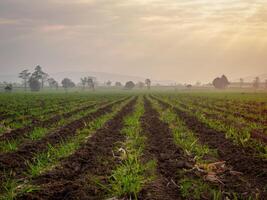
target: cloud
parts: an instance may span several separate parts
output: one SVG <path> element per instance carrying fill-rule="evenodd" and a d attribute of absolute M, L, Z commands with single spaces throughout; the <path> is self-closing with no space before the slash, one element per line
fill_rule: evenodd
<path fill-rule="evenodd" d="M 19 23 L 19 20 L 4 18 L 0 18 L 0 25 L 14 25 Z"/>
<path fill-rule="evenodd" d="M 46 25 L 41 27 L 40 26 L 41 31 L 46 32 L 55 32 L 62 31 L 66 30 L 67 27 L 64 25 Z"/>
<path fill-rule="evenodd" d="M 45 1 L 27 0 L 1 0 L 0 5 L 0 58 L 2 71 L 15 73 L 21 69 L 17 66 L 30 66 L 36 64 L 44 64 L 47 69 L 61 71 L 71 69 L 102 71 L 152 76 L 156 78 L 175 79 L 183 81 L 188 79 L 207 80 L 219 72 L 231 73 L 235 76 L 239 75 L 237 70 L 250 73 L 257 69 L 260 74 L 266 63 L 264 54 L 267 48 L 267 3 L 262 0 L 251 1 L 245 0 L 152 0 L 52 0 Z M 201 77 L 192 78 L 196 70 Z"/>

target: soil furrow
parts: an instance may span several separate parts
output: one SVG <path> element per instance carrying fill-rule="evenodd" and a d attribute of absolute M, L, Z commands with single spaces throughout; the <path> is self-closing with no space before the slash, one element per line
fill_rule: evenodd
<path fill-rule="evenodd" d="M 9 114 L 5 114 L 3 111 L 1 114 L 0 112 L 0 122 L 4 120 L 12 117 L 16 115 Z"/>
<path fill-rule="evenodd" d="M 193 166 L 188 163 L 185 157 L 183 157 L 182 149 L 178 148 L 174 143 L 174 139 L 168 125 L 159 119 L 159 114 L 156 110 L 152 108 L 151 102 L 144 98 L 145 112 L 142 118 L 142 126 L 144 133 L 147 137 L 145 150 L 144 157 L 148 160 L 155 159 L 157 163 L 157 167 L 156 178 L 152 183 L 147 185 L 141 192 L 139 196 L 140 199 L 157 199 L 165 200 L 176 199 L 182 199 L 179 193 L 179 189 L 176 184 L 178 177 L 178 169 L 189 168 Z"/>
<path fill-rule="evenodd" d="M 201 98 L 194 96 L 189 96 L 185 97 L 179 98 L 184 102 L 190 101 L 188 102 L 192 104 L 197 104 L 197 106 L 202 106 L 200 107 L 206 106 L 211 107 L 214 109 L 218 109 L 218 111 L 225 111 L 233 114 L 234 113 L 239 113 L 241 112 L 245 115 L 243 116 L 250 117 L 246 115 L 246 113 L 255 114 L 257 116 L 264 116 L 264 114 L 266 110 L 264 107 L 264 105 L 260 103 L 258 105 L 254 106 L 251 105 L 256 102 L 249 102 L 245 103 L 241 101 L 231 102 L 229 102 L 225 99 L 220 99 L 222 100 L 216 99 L 211 99 L 207 97 L 205 98 Z M 226 109 L 229 108 L 230 110 Z"/>
<path fill-rule="evenodd" d="M 255 129 L 250 132 L 251 136 L 251 138 L 253 138 L 262 142 L 266 144 L 267 144 L 267 136 L 265 133 L 265 128 L 259 128 Z M 225 114 L 221 115 L 219 115 L 215 113 L 211 113 L 204 111 L 202 111 L 205 116 L 206 116 L 213 119 L 218 120 L 228 125 L 234 124 L 233 123 L 233 121 L 225 117 Z M 240 129 L 238 130 L 242 130 L 243 127 L 247 125 L 248 124 L 238 122 L 237 124 L 235 121 L 234 126 L 234 127 Z M 265 120 L 264 122 L 262 121 L 261 125 L 265 126 L 267 125 L 267 121 Z M 197 112 L 198 110 L 198 108 L 193 108 L 192 110 L 193 112 Z M 183 104 L 183 107 L 185 107 L 185 104 Z M 240 116 L 236 116 L 234 117 L 238 117 Z M 211 107 L 210 109 L 212 109 Z"/>
<path fill-rule="evenodd" d="M 39 140 L 31 141 L 23 144 L 17 151 L 13 152 L 4 153 L 0 154 L 0 178 L 2 179 L 5 172 L 13 171 L 11 172 L 17 176 L 25 170 L 27 166 L 27 161 L 31 161 L 37 153 L 43 152 L 48 149 L 48 144 L 53 146 L 58 144 L 64 140 L 73 136 L 76 134 L 76 130 L 84 128 L 87 124 L 84 122 L 89 122 L 94 119 L 99 117 L 111 111 L 113 106 L 122 102 L 126 100 L 123 99 L 107 105 L 100 108 L 94 112 L 91 113 L 62 127 L 58 130 L 47 135 Z"/>
<path fill-rule="evenodd" d="M 237 171 L 242 172 L 246 180 L 248 180 L 252 187 L 257 188 L 262 191 L 262 195 L 263 199 L 267 198 L 266 194 L 267 176 L 267 162 L 262 158 L 256 157 L 253 149 L 249 148 L 241 147 L 233 144 L 231 140 L 225 138 L 225 133 L 217 131 L 211 128 L 207 125 L 199 121 L 196 117 L 169 104 L 157 98 L 152 97 L 160 103 L 164 107 L 173 109 L 176 114 L 183 120 L 188 128 L 195 133 L 195 134 L 199 139 L 200 142 L 218 150 L 219 157 L 225 161 Z"/>
<path fill-rule="evenodd" d="M 265 132 L 264 128 L 258 128 L 250 131 L 251 138 L 255 139 L 266 144 L 267 144 L 267 135 L 263 132 Z M 232 125 L 233 123 L 233 121 L 229 119 L 228 120 L 225 116 L 214 113 L 210 113 L 206 111 L 201 111 L 205 116 L 211 119 L 220 121 L 221 122 L 228 125 Z M 241 122 L 236 123 L 236 121 L 233 126 L 237 129 L 241 131 L 246 125 L 245 123 L 239 123 Z M 194 108 L 190 111 L 195 112 L 199 111 L 198 110 L 197 108 Z M 264 125 L 265 127 L 265 124 L 261 124 Z"/>
<path fill-rule="evenodd" d="M 263 119 L 259 117 L 259 118 L 252 117 L 240 112 L 237 112 L 233 110 L 228 110 L 228 108 L 226 106 L 222 107 L 223 106 L 219 107 L 217 105 L 211 104 L 213 105 L 208 104 L 204 104 L 199 102 L 200 101 L 195 101 L 191 102 L 193 106 L 194 106 L 206 109 L 213 110 L 219 112 L 220 112 L 225 115 L 229 115 L 231 116 L 243 118 L 245 120 L 251 122 L 253 122 L 265 125 L 267 124 L 267 120 Z M 256 116 L 260 116 L 260 112 L 259 114 L 258 112 Z"/>
<path fill-rule="evenodd" d="M 265 133 L 266 132 L 265 128 L 261 128 L 259 129 L 255 129 L 250 132 L 251 138 L 252 138 L 259 141 L 260 142 L 264 142 L 262 143 L 267 144 L 267 137 Z M 207 117 L 213 119 L 218 120 L 228 125 L 234 124 L 232 123 L 234 122 L 230 120 L 225 118 L 225 117 L 218 115 L 214 113 L 209 113 L 205 111 L 200 111 Z M 198 109 L 196 108 L 189 108 L 189 106 L 182 102 L 179 102 L 179 104 L 183 109 L 187 110 L 191 110 L 193 113 L 198 111 Z M 240 130 L 242 130 L 243 126 L 245 126 L 245 124 L 235 123 L 235 128 L 237 128 Z M 264 123 L 263 125 L 265 125 Z"/>
<path fill-rule="evenodd" d="M 105 184 L 115 166 L 117 161 L 113 154 L 114 145 L 125 140 L 125 136 L 119 132 L 123 127 L 123 119 L 128 115 L 134 111 L 134 105 L 136 102 L 137 98 L 134 98 L 115 115 L 115 117 L 110 120 L 101 128 L 94 133 L 82 147 L 69 157 L 61 162 L 61 165 L 53 170 L 44 174 L 44 175 L 37 177 L 33 182 L 37 184 L 41 187 L 39 191 L 32 193 L 28 193 L 17 199 L 40 199 L 44 200 L 52 199 L 56 200 L 67 199 L 104 199 L 106 192 L 103 188 L 99 187 L 96 182 L 103 184 Z"/>
<path fill-rule="evenodd" d="M 66 119 L 77 113 L 78 113 L 84 110 L 90 109 L 96 106 L 98 104 L 94 103 L 74 110 L 69 112 L 57 115 L 54 116 L 46 120 L 42 121 L 33 121 L 32 124 L 29 125 L 24 127 L 13 130 L 9 132 L 3 133 L 0 137 L 0 141 L 11 140 L 22 138 L 26 136 L 27 136 L 28 133 L 34 130 L 34 128 L 39 127 L 45 127 L 50 126 L 57 123 L 58 122 L 62 119 Z"/>
<path fill-rule="evenodd" d="M 22 120 L 17 118 L 20 114 L 16 113 L 18 114 L 6 114 L 3 119 L 2 116 L 0 116 L 0 121 L 3 120 L 5 120 L 9 118 L 14 118 L 10 121 L 13 122 L 15 122 L 19 120 Z M 24 120 L 32 120 L 32 123 L 36 122 L 40 122 L 37 118 L 33 116 L 28 113 L 28 115 L 24 116 Z M 56 114 L 58 110 L 51 107 L 52 110 L 45 112 L 44 112 L 40 115 L 45 115 Z M 64 103 L 63 101 L 62 103 L 58 104 L 56 104 L 60 107 L 69 105 L 69 102 Z M 75 102 L 78 103 L 75 105 L 79 105 L 81 103 L 85 103 L 85 101 L 81 100 L 83 101 L 79 101 Z M 47 108 L 49 107 L 45 107 L 43 108 Z M 34 108 L 35 107 L 31 108 L 34 109 Z M 26 112 L 25 114 L 27 114 Z M 1 115 L 1 112 L 0 114 Z"/>

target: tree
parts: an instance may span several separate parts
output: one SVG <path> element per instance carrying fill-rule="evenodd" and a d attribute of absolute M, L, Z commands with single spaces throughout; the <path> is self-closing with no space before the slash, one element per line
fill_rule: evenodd
<path fill-rule="evenodd" d="M 222 88 L 221 84 L 222 86 L 221 81 L 222 80 L 218 77 L 214 79 L 212 83 L 212 85 L 216 88 L 222 89 L 220 88 Z"/>
<path fill-rule="evenodd" d="M 41 66 L 37 65 L 35 68 L 33 74 L 32 72 L 32 77 L 38 80 L 40 80 L 42 77 L 43 72 Z"/>
<path fill-rule="evenodd" d="M 244 79 L 242 78 L 240 78 L 240 88 L 242 88 L 244 84 Z"/>
<path fill-rule="evenodd" d="M 265 81 L 265 89 L 267 89 L 267 78 Z"/>
<path fill-rule="evenodd" d="M 95 90 L 95 85 L 94 78 L 92 77 L 87 77 L 87 81 L 89 88 L 91 88 L 94 92 Z"/>
<path fill-rule="evenodd" d="M 201 87 L 201 82 L 199 81 L 198 81 L 194 84 L 199 87 L 200 85 Z"/>
<path fill-rule="evenodd" d="M 82 86 L 83 90 L 84 90 L 87 83 L 88 82 L 87 77 L 84 77 L 80 79 L 81 81 Z"/>
<path fill-rule="evenodd" d="M 11 92 L 13 88 L 12 84 L 7 84 L 4 89 L 5 89 L 5 92 Z"/>
<path fill-rule="evenodd" d="M 106 85 L 110 87 L 112 83 L 109 79 L 106 83 Z"/>
<path fill-rule="evenodd" d="M 29 80 L 31 73 L 27 70 L 23 70 L 23 71 L 19 73 L 19 78 L 23 79 L 24 83 L 24 89 L 26 92 L 27 88 L 27 84 Z"/>
<path fill-rule="evenodd" d="M 253 88 L 258 89 L 260 86 L 260 78 L 259 77 L 255 77 L 254 81 L 253 82 Z"/>
<path fill-rule="evenodd" d="M 95 90 L 95 82 L 96 78 L 95 77 L 91 77 L 89 76 L 87 77 L 83 77 L 80 79 L 81 81 L 82 86 L 83 90 L 86 88 L 87 85 L 90 89 Z"/>
<path fill-rule="evenodd" d="M 116 82 L 115 85 L 117 87 L 121 87 L 122 86 L 121 82 Z"/>
<path fill-rule="evenodd" d="M 32 73 L 32 77 L 38 80 L 39 82 L 41 79 L 41 85 L 42 89 L 44 87 L 44 83 L 48 77 L 48 74 L 42 71 L 42 69 L 40 65 L 38 65 L 35 67 L 35 71 Z"/>
<path fill-rule="evenodd" d="M 44 84 L 48 79 L 49 75 L 47 73 L 43 73 L 41 80 L 41 87 L 44 88 Z"/>
<path fill-rule="evenodd" d="M 61 83 L 62 83 L 63 88 L 66 90 L 69 88 L 71 88 L 75 87 L 75 83 L 73 82 L 72 81 L 72 80 L 68 78 L 64 78 Z"/>
<path fill-rule="evenodd" d="M 191 89 L 192 87 L 192 85 L 191 84 L 187 84 L 186 87 L 187 89 Z"/>
<path fill-rule="evenodd" d="M 142 89 L 145 87 L 145 83 L 141 82 L 139 82 L 135 85 L 139 88 Z"/>
<path fill-rule="evenodd" d="M 221 78 L 218 77 L 214 79 L 212 83 L 215 88 L 220 89 L 224 89 L 230 84 L 226 76 L 224 75 L 223 74 Z"/>
<path fill-rule="evenodd" d="M 146 84 L 148 89 L 150 89 L 151 85 L 151 80 L 150 79 L 146 79 L 145 81 L 145 85 Z"/>
<path fill-rule="evenodd" d="M 58 88 L 58 83 L 55 79 L 51 78 L 47 79 L 47 80 L 50 88 L 54 88 L 52 87 Z"/>
<path fill-rule="evenodd" d="M 225 75 L 222 75 L 221 79 L 225 86 L 225 87 L 229 85 L 230 83 Z"/>
<path fill-rule="evenodd" d="M 132 89 L 136 86 L 135 85 L 132 81 L 128 81 L 127 83 L 126 81 L 125 88 L 126 89 Z"/>
<path fill-rule="evenodd" d="M 31 76 L 29 80 L 29 85 L 31 89 L 31 91 L 39 91 L 41 86 L 41 84 L 38 79 L 32 76 Z"/>

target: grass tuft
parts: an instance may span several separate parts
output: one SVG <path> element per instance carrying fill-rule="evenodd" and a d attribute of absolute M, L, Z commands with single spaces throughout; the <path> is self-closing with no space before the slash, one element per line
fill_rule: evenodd
<path fill-rule="evenodd" d="M 6 140 L 8 141 L 4 141 L 0 142 L 0 152 L 6 152 L 4 153 L 17 150 L 20 142 L 19 140 Z"/>

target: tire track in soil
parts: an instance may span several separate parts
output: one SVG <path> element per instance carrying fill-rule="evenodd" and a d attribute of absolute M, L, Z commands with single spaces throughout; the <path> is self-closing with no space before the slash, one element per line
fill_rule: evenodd
<path fill-rule="evenodd" d="M 187 159 L 183 155 L 183 150 L 174 143 L 174 139 L 171 131 L 168 124 L 160 120 L 159 114 L 152 106 L 150 101 L 146 98 L 144 98 L 145 113 L 141 120 L 143 131 L 146 137 L 147 137 L 144 155 L 144 160 L 150 160 L 155 159 L 157 163 L 156 176 L 157 176 L 154 181 L 143 188 L 139 195 L 139 199 L 150 200 L 169 200 L 176 199 L 174 200 L 182 199 L 179 193 L 179 189 L 176 183 L 179 178 L 178 175 L 178 170 L 182 170 L 184 168 L 193 168 L 192 164 L 188 163 Z"/>
<path fill-rule="evenodd" d="M 62 127 L 54 132 L 52 132 L 39 140 L 31 141 L 24 143 L 18 150 L 14 152 L 2 153 L 0 155 L 0 180 L 3 180 L 5 172 L 12 172 L 12 175 L 18 177 L 24 172 L 27 167 L 27 161 L 32 161 L 36 154 L 46 151 L 48 148 L 48 144 L 52 145 L 52 146 L 56 145 L 65 140 L 72 137 L 76 134 L 76 130 L 84 128 L 86 126 L 85 122 L 89 122 L 94 119 L 104 115 L 112 111 L 112 107 L 117 104 L 119 104 L 126 99 L 122 99 L 102 107 L 91 113 Z"/>
<path fill-rule="evenodd" d="M 87 105 L 69 112 L 53 116 L 52 117 L 48 119 L 43 121 L 39 121 L 33 120 L 32 124 L 28 125 L 24 127 L 12 130 L 13 131 L 3 133 L 0 137 L 0 142 L 2 141 L 19 139 L 22 138 L 26 137 L 28 133 L 34 130 L 34 128 L 38 127 L 42 127 L 44 128 L 51 125 L 55 124 L 60 121 L 60 120 L 69 118 L 73 115 L 85 110 L 93 108 L 99 104 L 94 103 L 94 104 Z M 102 104 L 101 102 L 100 105 Z"/>
<path fill-rule="evenodd" d="M 60 166 L 45 174 L 36 178 L 33 182 L 41 186 L 39 191 L 32 193 L 27 193 L 17 199 L 25 200 L 26 199 L 58 200 L 65 199 L 77 199 L 81 200 L 86 199 L 103 199 L 107 192 L 103 189 L 100 189 L 93 180 L 93 177 L 99 177 L 102 184 L 108 183 L 107 177 L 111 175 L 112 171 L 118 162 L 112 152 L 116 143 L 124 141 L 125 137 L 120 131 L 124 125 L 123 121 L 125 117 L 133 112 L 137 98 L 135 97 L 125 106 L 110 120 L 101 128 L 96 131 L 80 149 L 66 159 L 62 161 Z"/>
<path fill-rule="evenodd" d="M 251 187 L 255 190 L 260 190 L 262 199 L 267 199 L 267 193 L 266 189 L 267 183 L 267 161 L 262 158 L 256 157 L 254 149 L 242 147 L 236 145 L 230 140 L 225 138 L 225 134 L 223 132 L 217 131 L 209 127 L 205 124 L 199 121 L 196 117 L 169 104 L 153 96 L 150 97 L 154 99 L 160 103 L 164 108 L 170 108 L 181 118 L 189 129 L 194 132 L 194 133 L 202 144 L 205 144 L 214 149 L 217 149 L 219 157 L 234 168 L 232 169 L 236 171 L 242 172 L 246 180 L 250 183 Z"/>

